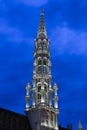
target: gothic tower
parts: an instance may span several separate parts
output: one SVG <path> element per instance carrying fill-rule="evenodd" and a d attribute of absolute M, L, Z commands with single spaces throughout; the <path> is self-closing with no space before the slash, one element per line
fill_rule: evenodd
<path fill-rule="evenodd" d="M 51 81 L 52 77 L 51 72 L 51 64 L 50 57 L 49 44 L 49 40 L 46 31 L 44 20 L 44 12 L 45 11 L 41 10 L 40 17 L 40 23 L 36 39 L 35 40 L 35 47 L 34 56 L 34 60 L 33 81 L 32 86 L 30 86 L 29 82 L 26 86 L 26 106 L 25 111 L 27 115 L 32 128 L 32 130 L 47 130 L 49 129 L 58 130 L 58 111 L 59 113 L 58 106 L 58 97 L 57 92 L 58 88 L 55 82 L 53 86 L 52 87 Z M 30 105 L 31 100 L 32 98 L 32 105 Z M 32 97 L 30 96 L 32 93 Z"/>

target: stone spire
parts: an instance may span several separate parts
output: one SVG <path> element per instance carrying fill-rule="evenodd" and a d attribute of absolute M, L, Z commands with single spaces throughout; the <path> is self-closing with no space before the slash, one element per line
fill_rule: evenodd
<path fill-rule="evenodd" d="M 29 119 L 32 129 L 33 130 L 51 130 L 49 129 L 55 130 L 59 130 L 58 125 L 58 111 L 59 113 L 58 106 L 58 100 L 57 89 L 58 89 L 56 84 L 55 83 L 53 88 L 52 86 L 52 82 L 51 65 L 50 55 L 49 44 L 49 40 L 47 36 L 46 31 L 44 20 L 44 10 L 41 10 L 40 17 L 40 23 L 36 39 L 34 40 L 35 44 L 34 57 L 34 61 L 33 66 L 34 64 L 33 75 L 33 80 L 32 85 L 33 86 L 29 87 L 29 84 L 27 88 L 26 87 L 27 92 L 26 97 L 26 107 L 25 111 Z M 31 100 L 33 105 L 29 106 L 28 102 L 30 102 L 30 96 L 28 96 L 32 94 Z M 54 98 L 54 106 L 52 105 L 53 101 Z"/>
<path fill-rule="evenodd" d="M 80 120 L 79 121 L 78 126 L 78 130 L 83 130 L 82 124 Z"/>
<path fill-rule="evenodd" d="M 44 34 L 47 38 L 46 28 L 45 28 L 44 15 L 44 9 L 42 9 L 40 15 L 40 22 L 38 31 L 37 36 L 38 37 L 42 34 Z"/>

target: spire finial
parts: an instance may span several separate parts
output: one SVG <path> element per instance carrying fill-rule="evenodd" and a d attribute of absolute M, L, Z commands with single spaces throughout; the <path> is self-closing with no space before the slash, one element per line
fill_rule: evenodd
<path fill-rule="evenodd" d="M 38 32 L 37 36 L 38 36 L 42 33 L 46 36 L 47 36 L 46 31 L 44 20 L 44 9 L 42 8 L 40 12 L 40 22 Z"/>
<path fill-rule="evenodd" d="M 41 11 L 40 15 L 44 15 L 44 8 L 42 8 Z"/>

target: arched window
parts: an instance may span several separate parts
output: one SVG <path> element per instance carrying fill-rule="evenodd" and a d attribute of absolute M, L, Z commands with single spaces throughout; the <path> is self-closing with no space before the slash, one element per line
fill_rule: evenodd
<path fill-rule="evenodd" d="M 39 102 L 41 99 L 41 92 L 40 94 L 41 88 L 41 84 L 38 84 L 37 90 L 38 92 L 38 96 Z"/>
<path fill-rule="evenodd" d="M 37 45 L 39 50 L 40 49 L 42 48 L 42 43 L 41 45 L 42 40 L 40 39 L 38 39 L 38 45 Z"/>
<path fill-rule="evenodd" d="M 43 65 L 46 65 L 47 64 L 47 60 L 45 58 L 43 61 Z"/>
<path fill-rule="evenodd" d="M 38 99 L 41 100 L 41 94 L 39 93 L 38 95 Z"/>
<path fill-rule="evenodd" d="M 45 96 L 45 101 L 47 105 L 49 101 L 48 100 L 48 94 L 49 96 L 48 91 L 48 84 L 44 83 Z"/>
<path fill-rule="evenodd" d="M 38 65 L 41 65 L 41 59 L 38 60 Z"/>
<path fill-rule="evenodd" d="M 49 125 L 49 113 L 47 111 L 46 116 L 46 125 Z"/>
<path fill-rule="evenodd" d="M 38 91 L 39 93 L 41 89 L 41 85 L 38 85 Z"/>
<path fill-rule="evenodd" d="M 48 87 L 47 83 L 44 83 L 44 88 L 46 92 L 48 91 Z"/>
<path fill-rule="evenodd" d="M 44 88 L 47 93 L 47 87 L 46 84 Z"/>

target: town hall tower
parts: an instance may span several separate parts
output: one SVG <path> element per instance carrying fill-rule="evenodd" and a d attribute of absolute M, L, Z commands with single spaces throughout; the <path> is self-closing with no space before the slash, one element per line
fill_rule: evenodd
<path fill-rule="evenodd" d="M 34 60 L 33 81 L 31 86 L 29 83 L 27 83 L 26 88 L 26 106 L 25 111 L 27 115 L 32 128 L 32 130 L 59 130 L 58 127 L 58 111 L 59 113 L 58 106 L 58 97 L 57 92 L 58 88 L 56 82 L 52 87 L 51 79 L 52 81 L 51 66 L 50 55 L 49 44 L 49 40 L 46 31 L 44 20 L 44 10 L 41 10 L 40 17 L 40 22 L 38 31 L 37 36 L 34 42 L 35 42 Z M 32 105 L 30 105 L 30 101 L 32 98 Z M 33 96 L 30 96 L 31 95 Z"/>

